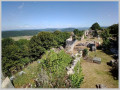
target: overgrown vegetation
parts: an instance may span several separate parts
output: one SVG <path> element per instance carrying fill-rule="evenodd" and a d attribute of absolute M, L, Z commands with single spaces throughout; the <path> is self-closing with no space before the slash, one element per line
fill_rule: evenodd
<path fill-rule="evenodd" d="M 63 50 L 58 53 L 58 54 L 53 51 L 54 50 L 49 50 L 51 51 L 48 51 L 43 55 L 41 59 L 40 58 L 41 63 L 39 64 L 38 71 L 40 71 L 39 75 L 38 79 L 39 77 L 39 83 L 40 81 L 41 85 L 40 87 L 45 88 L 61 88 L 70 87 L 70 82 L 66 82 L 67 79 L 69 81 L 67 77 L 68 77 L 67 75 L 66 68 L 70 63 L 72 59 L 69 55 L 66 54 Z"/>
<path fill-rule="evenodd" d="M 84 33 L 83 29 L 82 31 L 80 31 L 77 29 L 76 29 L 73 31 L 75 35 L 74 38 L 75 39 L 81 40 L 81 36 L 82 37 Z"/>
<path fill-rule="evenodd" d="M 36 59 L 40 58 L 40 57 L 45 51 L 51 49 L 49 48 L 63 46 L 65 45 L 65 41 L 68 37 L 69 39 L 70 33 L 66 32 L 55 31 L 54 33 L 48 32 L 40 32 L 37 36 L 33 36 L 30 41 L 29 47 L 30 51 L 30 57 L 32 60 L 36 60 Z"/>
<path fill-rule="evenodd" d="M 72 88 L 80 88 L 80 86 L 84 78 L 83 74 L 82 73 L 82 69 L 80 63 L 80 61 L 78 61 L 74 69 L 74 74 L 73 75 L 69 75 L 71 76 L 69 77 L 71 81 L 72 84 Z"/>
<path fill-rule="evenodd" d="M 67 73 L 66 67 L 71 63 L 72 59 L 72 57 L 64 52 L 64 50 L 60 50 L 58 53 L 54 52 L 51 48 L 51 50 L 47 51 L 42 55 L 41 59 L 39 59 L 31 64 L 23 70 L 25 73 L 26 71 L 26 73 L 20 76 L 21 75 L 17 74 L 15 75 L 16 79 L 13 80 L 15 87 L 18 88 L 23 87 L 29 84 L 29 83 L 33 85 L 32 86 L 33 88 L 71 88 L 69 87 L 73 88 L 77 88 L 80 87 L 82 80 L 83 82 L 83 77 L 82 70 L 80 64 L 80 62 L 77 63 L 74 69 L 75 73 L 72 75 L 68 76 Z M 35 79 L 38 78 L 38 83 L 40 83 L 40 86 L 37 86 L 35 87 L 36 83 L 35 85 L 34 79 Z M 40 62 L 41 63 L 37 63 L 39 60 Z"/>
<path fill-rule="evenodd" d="M 112 25 L 104 30 L 101 35 L 103 39 L 103 45 L 104 49 L 108 51 L 109 50 L 111 49 L 109 48 L 114 48 L 118 49 L 118 24 L 113 24 L 115 25 Z"/>
<path fill-rule="evenodd" d="M 27 64 L 34 61 L 35 60 L 39 59 L 43 53 L 47 50 L 48 50 L 53 47 L 65 46 L 63 45 L 65 45 L 65 41 L 68 37 L 69 39 L 70 33 L 66 32 L 55 31 L 55 32 L 51 33 L 53 32 L 41 32 L 37 35 L 32 37 L 30 41 L 28 40 L 22 39 L 18 41 L 14 41 L 14 40 L 10 38 L 6 38 L 2 40 L 2 70 L 4 75 L 10 76 L 10 75 L 15 73 L 23 69 L 25 65 L 26 67 L 27 65 Z"/>

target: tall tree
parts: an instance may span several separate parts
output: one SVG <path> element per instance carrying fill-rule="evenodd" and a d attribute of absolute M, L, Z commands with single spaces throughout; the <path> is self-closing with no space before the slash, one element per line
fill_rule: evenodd
<path fill-rule="evenodd" d="M 90 28 L 93 30 L 98 30 L 102 28 L 100 26 L 97 22 L 93 24 Z"/>
<path fill-rule="evenodd" d="M 37 36 L 33 36 L 31 40 L 30 41 L 29 46 L 30 50 L 29 48 L 30 52 L 30 55 L 32 59 L 36 59 L 40 57 L 44 52 L 52 47 L 56 47 L 57 46 L 57 42 L 55 40 L 54 35 L 50 32 L 40 32 Z"/>

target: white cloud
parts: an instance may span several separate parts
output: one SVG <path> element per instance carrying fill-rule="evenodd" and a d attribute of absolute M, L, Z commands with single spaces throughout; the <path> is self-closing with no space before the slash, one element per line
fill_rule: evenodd
<path fill-rule="evenodd" d="M 18 5 L 18 9 L 22 9 L 24 7 L 24 3 L 22 3 L 19 7 Z"/>

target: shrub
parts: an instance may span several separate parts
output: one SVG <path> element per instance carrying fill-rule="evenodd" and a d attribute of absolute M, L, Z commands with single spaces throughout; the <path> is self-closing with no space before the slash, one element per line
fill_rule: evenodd
<path fill-rule="evenodd" d="M 83 55 L 84 57 L 88 55 L 88 49 L 84 49 L 83 51 Z"/>

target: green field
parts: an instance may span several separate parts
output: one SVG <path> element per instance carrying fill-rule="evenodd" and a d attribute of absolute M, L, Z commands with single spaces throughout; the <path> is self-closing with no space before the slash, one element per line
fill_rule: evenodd
<path fill-rule="evenodd" d="M 17 41 L 21 39 L 25 39 L 29 40 L 34 36 L 19 36 L 15 37 L 11 37 L 13 40 Z"/>

